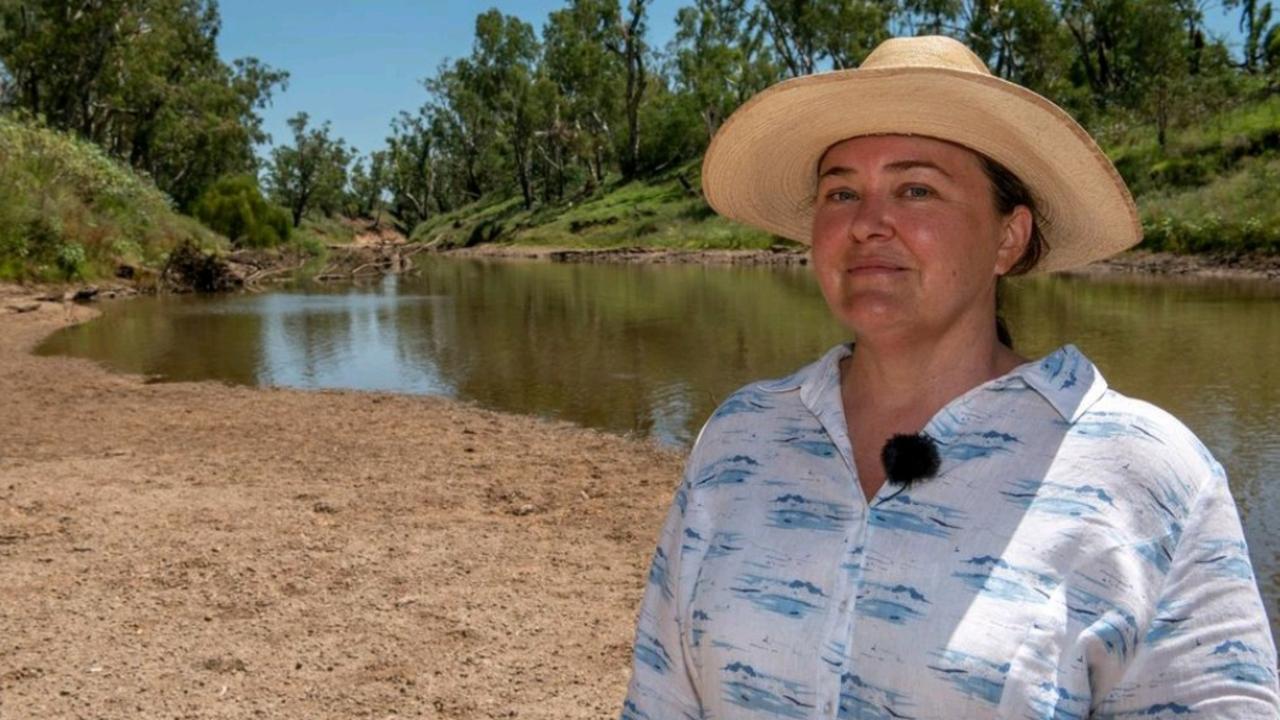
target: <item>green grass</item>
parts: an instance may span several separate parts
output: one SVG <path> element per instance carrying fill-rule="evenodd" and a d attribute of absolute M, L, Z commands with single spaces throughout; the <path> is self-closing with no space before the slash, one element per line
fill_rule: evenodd
<path fill-rule="evenodd" d="M 1143 248 L 1183 253 L 1231 252 L 1280 252 L 1280 95 L 1229 107 L 1192 126 L 1171 132 L 1166 147 L 1159 148 L 1152 127 L 1131 128 L 1129 137 L 1106 148 L 1136 196 L 1144 226 Z"/>
<path fill-rule="evenodd" d="M 1206 185 L 1222 174 L 1232 172 L 1242 163 L 1254 157 L 1274 155 L 1280 149 L 1280 95 L 1231 107 L 1210 117 L 1203 122 L 1170 133 L 1166 147 L 1157 145 L 1155 129 L 1144 126 L 1130 127 L 1124 136 L 1106 144 L 1107 152 L 1136 196 L 1178 188 L 1191 188 Z"/>
<path fill-rule="evenodd" d="M 489 242 L 572 248 L 600 248 L 643 247 L 673 249 L 766 249 L 780 242 L 770 234 L 731 223 L 713 213 L 699 196 L 691 195 L 678 180 L 682 173 L 692 188 L 698 186 L 697 165 L 692 163 L 655 178 L 623 184 L 615 181 L 597 196 L 553 205 L 538 205 L 527 211 L 518 198 L 488 199 L 432 219 L 414 229 L 413 240 L 438 242 L 457 247 Z"/>
<path fill-rule="evenodd" d="M 1177 252 L 1280 252 L 1280 157 L 1269 155 L 1247 159 L 1231 172 L 1214 178 L 1208 183 L 1197 188 L 1150 193 L 1140 201 L 1145 233 L 1144 246 L 1150 249 Z"/>
<path fill-rule="evenodd" d="M 327 244 L 347 244 L 354 241 L 356 232 L 350 225 L 335 218 L 320 217 L 315 215 L 308 215 L 303 218 L 301 224 L 292 230 L 286 245 L 296 248 L 314 257 L 321 257 L 327 255 Z"/>
<path fill-rule="evenodd" d="M 113 276 L 120 264 L 143 268 L 159 266 L 172 248 L 187 238 L 209 249 L 222 247 L 226 241 L 197 222 L 174 211 L 168 198 L 146 179 L 113 160 L 89 142 L 0 115 L 0 243 L 0 279 L 23 281 L 96 280 Z"/>

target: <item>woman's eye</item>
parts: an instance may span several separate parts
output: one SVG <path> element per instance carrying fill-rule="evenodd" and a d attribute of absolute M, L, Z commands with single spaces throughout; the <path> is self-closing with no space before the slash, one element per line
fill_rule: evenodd
<path fill-rule="evenodd" d="M 830 191 L 826 194 L 826 198 L 831 201 L 838 202 L 847 202 L 856 199 L 856 195 L 852 191 L 845 189 L 838 189 Z"/>
<path fill-rule="evenodd" d="M 906 186 L 903 193 L 906 197 L 913 199 L 922 199 L 930 197 L 933 194 L 931 189 L 925 186 L 917 185 Z"/>

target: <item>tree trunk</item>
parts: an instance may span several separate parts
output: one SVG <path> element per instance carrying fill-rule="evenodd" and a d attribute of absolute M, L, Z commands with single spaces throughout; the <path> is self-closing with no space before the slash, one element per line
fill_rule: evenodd
<path fill-rule="evenodd" d="M 648 0 L 632 0 L 629 4 L 630 16 L 626 24 L 620 30 L 622 45 L 612 44 L 609 49 L 621 57 L 626 67 L 625 107 L 627 124 L 626 146 L 620 163 L 624 180 L 634 179 L 639 169 L 639 108 L 647 83 L 647 74 L 643 58 L 644 48 L 641 28 Z"/>

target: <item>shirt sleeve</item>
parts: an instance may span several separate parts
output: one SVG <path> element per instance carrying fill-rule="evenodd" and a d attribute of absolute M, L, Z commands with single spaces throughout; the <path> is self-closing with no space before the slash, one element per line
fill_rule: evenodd
<path fill-rule="evenodd" d="M 1153 617 L 1118 685 L 1098 704 L 1094 718 L 1179 717 L 1254 719 L 1280 717 L 1277 687 L 1275 647 L 1249 559 L 1238 514 L 1223 469 L 1215 462 L 1183 526 Z"/>
<path fill-rule="evenodd" d="M 688 634 L 684 625 L 697 563 L 691 562 L 705 545 L 696 518 L 701 512 L 691 491 L 697 445 L 686 467 L 685 475 L 669 510 L 652 560 L 635 635 L 632 676 L 621 714 L 622 720 L 697 720 L 702 717 L 701 703 L 694 679 L 694 670 L 688 651 Z"/>

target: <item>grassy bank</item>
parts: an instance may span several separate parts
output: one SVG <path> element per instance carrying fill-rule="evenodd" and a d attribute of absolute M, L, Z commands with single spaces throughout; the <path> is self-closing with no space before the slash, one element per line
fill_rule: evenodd
<path fill-rule="evenodd" d="M 1136 141 L 1121 140 L 1107 145 L 1108 152 L 1134 191 L 1142 214 L 1148 249 L 1188 253 L 1215 252 L 1280 252 L 1280 154 L 1280 96 L 1275 96 L 1217 113 L 1196 126 L 1172 135 L 1166 147 L 1160 149 L 1149 132 Z"/>
<path fill-rule="evenodd" d="M 691 163 L 649 179 L 625 184 L 616 181 L 597 195 L 553 204 L 538 204 L 527 210 L 519 198 L 489 198 L 426 221 L 413 230 L 412 240 L 458 247 L 494 242 L 574 248 L 604 248 L 637 247 L 668 249 L 765 249 L 777 244 L 792 244 L 761 231 L 732 223 L 714 214 L 694 189 L 700 187 L 699 164 Z"/>
<path fill-rule="evenodd" d="M 1225 110 L 1191 128 L 1171 133 L 1165 147 L 1158 146 L 1153 128 L 1139 127 L 1100 133 L 1102 144 L 1134 192 L 1142 214 L 1146 249 L 1182 253 L 1280 252 L 1280 99 L 1278 95 Z M 413 232 L 414 239 L 456 247 L 492 242 L 573 248 L 758 249 L 786 243 L 763 232 L 731 223 L 712 213 L 696 192 L 700 181 L 698 163 L 691 163 L 655 177 L 625 184 L 615 180 L 594 196 L 525 208 L 518 197 L 489 198 L 423 222 Z"/>
<path fill-rule="evenodd" d="M 114 276 L 120 265 L 151 269 L 162 263 L 168 252 L 187 239 L 203 247 L 215 248 L 226 241 L 193 220 L 174 211 L 168 198 L 148 181 L 112 159 L 91 143 L 60 133 L 0 116 L 0 239 L 0 279 L 30 281 L 97 280 Z"/>
<path fill-rule="evenodd" d="M 177 210 L 170 198 L 145 177 L 103 152 L 98 146 L 73 136 L 0 114 L 0 281 L 41 282 L 96 282 L 124 275 L 145 283 L 163 268 L 173 249 L 189 242 L 205 254 L 227 255 L 235 249 L 227 238 Z M 311 257 L 321 266 L 329 245 L 350 243 L 357 233 L 351 222 L 307 216 L 284 244 L 262 252 L 280 255 L 282 264 L 294 265 L 299 254 Z"/>

